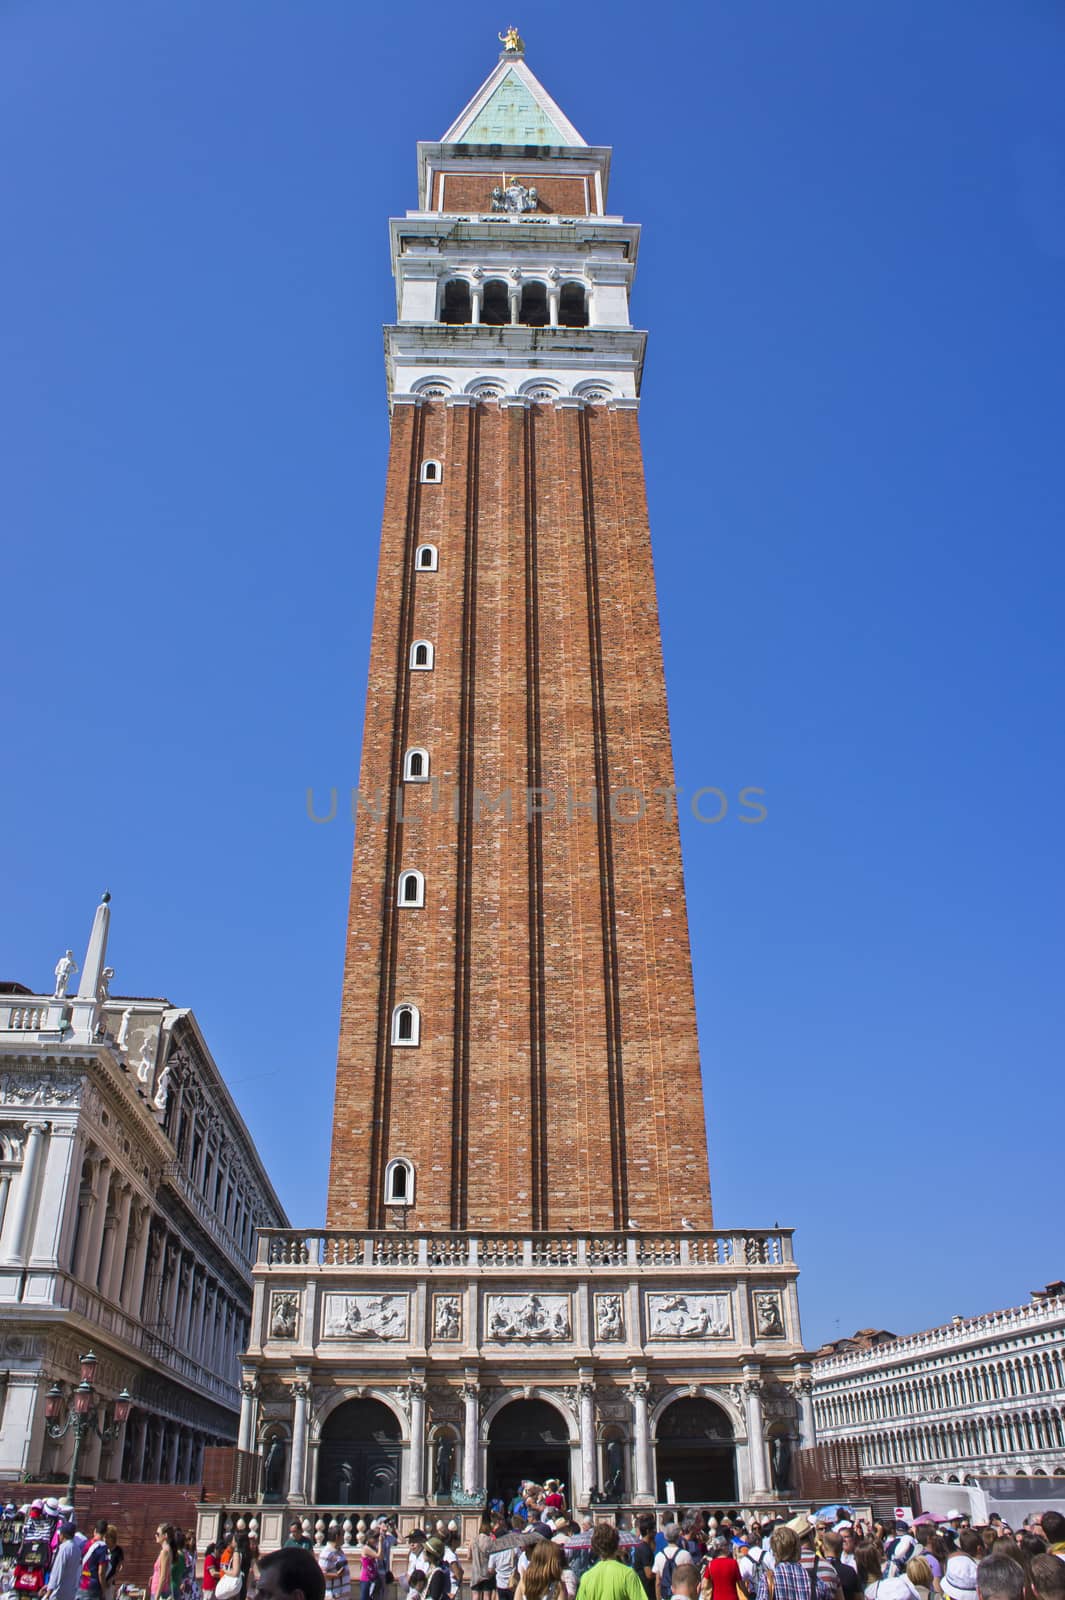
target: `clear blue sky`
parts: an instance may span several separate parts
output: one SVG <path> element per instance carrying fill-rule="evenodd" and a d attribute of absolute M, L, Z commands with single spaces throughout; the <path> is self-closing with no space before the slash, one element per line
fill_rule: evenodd
<path fill-rule="evenodd" d="M 679 781 L 768 791 L 764 825 L 686 823 L 684 839 L 718 1222 L 796 1225 L 808 1341 L 870 1323 L 902 1330 L 1013 1301 L 1061 1274 L 1062 1048 L 1062 395 L 1065 256 L 1065 12 L 1057 1 L 765 0 L 648 8 L 628 0 L 604 9 L 549 3 L 514 12 L 534 69 L 588 139 L 615 145 L 611 208 L 645 225 L 633 315 L 652 332 L 642 413 Z M 99 890 L 113 891 L 115 987 L 193 1006 L 295 1220 L 322 1218 L 352 828 L 308 823 L 304 792 L 355 781 L 387 437 L 380 326 L 393 312 L 385 218 L 415 204 L 415 140 L 439 137 L 496 60 L 500 5 L 369 7 L 344 0 L 6 1 L 0 10 L 2 471 L 4 736 L 2 975 L 42 987 L 68 942 L 81 954 Z M 679 1110 L 677 1139 L 702 1137 Z"/>

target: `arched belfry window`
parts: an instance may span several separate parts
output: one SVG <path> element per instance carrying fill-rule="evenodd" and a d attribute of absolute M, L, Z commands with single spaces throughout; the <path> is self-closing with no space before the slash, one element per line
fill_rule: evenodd
<path fill-rule="evenodd" d="M 519 319 L 522 324 L 527 326 L 542 327 L 548 325 L 549 318 L 547 288 L 543 282 L 536 280 L 529 280 L 524 283 L 521 295 Z"/>
<path fill-rule="evenodd" d="M 419 908 L 424 906 L 425 883 L 423 874 L 418 869 L 405 869 L 399 874 L 397 902 L 402 908 Z"/>
<path fill-rule="evenodd" d="M 588 325 L 587 297 L 584 286 L 578 282 L 568 282 L 563 284 L 560 291 L 558 321 L 560 326 L 569 327 L 584 327 Z"/>
<path fill-rule="evenodd" d="M 410 651 L 410 666 L 412 670 L 428 671 L 433 669 L 434 663 L 434 648 L 431 642 L 423 640 L 413 642 Z"/>
<path fill-rule="evenodd" d="M 483 289 L 481 320 L 481 325 L 494 326 L 507 325 L 510 321 L 510 311 L 508 287 L 504 280 L 492 279 L 485 282 Z"/>
<path fill-rule="evenodd" d="M 418 1008 L 410 1003 L 401 1003 L 394 1008 L 392 1016 L 391 1043 L 395 1046 L 410 1047 L 417 1046 L 420 1042 L 420 1014 Z"/>
<path fill-rule="evenodd" d="M 436 546 L 432 544 L 424 544 L 417 547 L 415 554 L 415 566 L 417 571 L 438 571 L 438 552 Z"/>
<path fill-rule="evenodd" d="M 430 774 L 430 760 L 428 751 L 421 747 L 413 747 L 406 752 L 404 759 L 404 782 L 428 782 Z"/>
<path fill-rule="evenodd" d="M 469 324 L 472 319 L 472 305 L 470 285 L 465 279 L 451 279 L 445 283 L 441 300 L 440 321 L 446 324 Z"/>
<path fill-rule="evenodd" d="M 392 1158 L 386 1167 L 385 1180 L 385 1205 L 413 1206 L 414 1200 L 415 1176 L 413 1164 L 407 1158 Z"/>
<path fill-rule="evenodd" d="M 429 459 L 422 462 L 420 470 L 420 482 L 427 484 L 434 484 L 442 482 L 442 464 L 439 460 Z"/>

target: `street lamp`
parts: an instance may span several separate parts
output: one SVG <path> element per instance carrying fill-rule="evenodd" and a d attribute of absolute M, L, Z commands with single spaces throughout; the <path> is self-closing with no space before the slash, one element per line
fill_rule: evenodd
<path fill-rule="evenodd" d="M 68 1404 L 63 1387 L 58 1381 L 52 1384 L 46 1394 L 45 1413 L 47 1432 L 52 1439 L 59 1440 L 72 1428 L 74 1435 L 74 1447 L 68 1486 L 68 1499 L 73 1503 L 80 1455 L 84 1439 L 93 1431 L 104 1442 L 112 1441 L 128 1419 L 133 1398 L 125 1387 L 115 1399 L 112 1424 L 100 1426 L 99 1405 L 93 1383 L 97 1362 L 95 1355 L 90 1351 L 80 1359 L 80 1380 Z M 60 1421 L 65 1403 L 68 1407 L 65 1421 Z"/>

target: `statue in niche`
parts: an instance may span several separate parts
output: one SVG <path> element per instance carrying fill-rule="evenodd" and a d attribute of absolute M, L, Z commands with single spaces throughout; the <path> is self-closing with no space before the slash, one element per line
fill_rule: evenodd
<path fill-rule="evenodd" d="M 607 1443 L 605 1453 L 606 1477 L 604 1488 L 604 1499 L 611 1502 L 619 1500 L 623 1494 L 624 1482 L 624 1448 L 620 1439 L 612 1438 Z"/>
<path fill-rule="evenodd" d="M 611 1294 L 596 1296 L 596 1330 L 598 1339 L 602 1341 L 611 1341 L 620 1339 L 623 1332 L 621 1306 L 621 1296 Z"/>
<path fill-rule="evenodd" d="M 282 1495 L 284 1469 L 286 1453 L 285 1443 L 279 1435 L 275 1435 L 271 1441 L 265 1456 L 264 1469 L 264 1491 L 266 1499 L 280 1499 Z"/>
<path fill-rule="evenodd" d="M 437 1442 L 434 1481 L 434 1489 L 437 1497 L 448 1497 L 451 1490 L 455 1450 L 454 1440 L 449 1436 L 443 1436 Z"/>
<path fill-rule="evenodd" d="M 781 1434 L 774 1437 L 771 1444 L 771 1463 L 774 1488 L 779 1491 L 787 1491 L 791 1485 L 791 1442 L 789 1436 Z"/>

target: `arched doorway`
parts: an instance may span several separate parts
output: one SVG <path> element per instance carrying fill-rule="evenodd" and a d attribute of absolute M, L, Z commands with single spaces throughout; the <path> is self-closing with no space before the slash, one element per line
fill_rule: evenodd
<path fill-rule="evenodd" d="M 736 1497 L 735 1451 L 732 1426 L 722 1407 L 702 1397 L 685 1397 L 670 1403 L 658 1419 L 656 1434 L 656 1471 L 657 1497 L 660 1504 L 667 1500 L 666 1481 L 671 1480 L 677 1504 L 720 1504 L 734 1502 Z"/>
<path fill-rule="evenodd" d="M 396 1505 L 400 1499 L 401 1439 L 399 1422 L 389 1408 L 378 1400 L 359 1398 L 342 1403 L 329 1415 L 322 1429 L 318 1453 L 316 1497 L 319 1503 L 336 1506 Z"/>
<path fill-rule="evenodd" d="M 546 1401 L 534 1399 L 518 1399 L 503 1406 L 490 1423 L 488 1436 L 487 1483 L 489 1499 L 500 1497 L 507 1503 L 514 1497 L 523 1478 L 530 1478 L 541 1484 L 549 1476 L 566 1483 L 569 1477 L 570 1449 L 566 1425 L 558 1410 Z"/>

